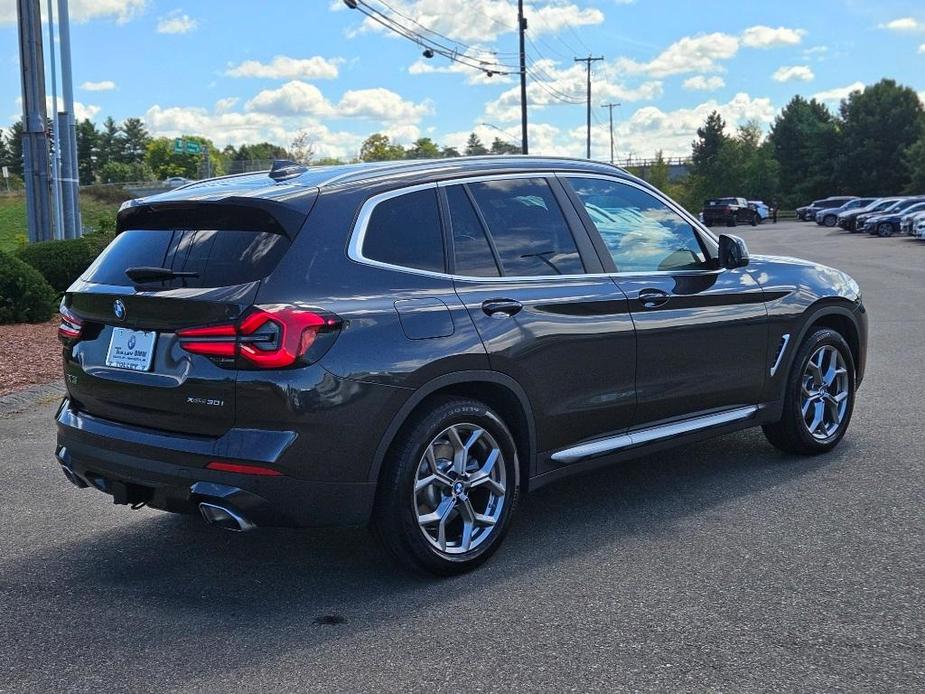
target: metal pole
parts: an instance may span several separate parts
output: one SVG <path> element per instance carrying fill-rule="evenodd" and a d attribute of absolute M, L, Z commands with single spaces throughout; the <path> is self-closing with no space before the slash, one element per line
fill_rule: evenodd
<path fill-rule="evenodd" d="M 574 58 L 575 62 L 585 62 L 587 70 L 587 141 L 586 158 L 591 159 L 591 63 L 597 61 L 602 61 L 604 57 L 591 57 L 590 55 L 586 58 Z"/>
<path fill-rule="evenodd" d="M 47 0 L 48 15 L 48 29 L 50 48 L 50 70 L 52 90 L 52 113 L 51 126 L 54 144 L 52 154 L 52 189 L 54 205 L 55 227 L 55 239 L 64 239 L 64 218 L 62 206 L 61 175 L 61 155 L 62 135 L 59 129 L 57 116 L 58 110 L 57 87 L 57 64 L 55 52 L 54 25 L 54 9 L 52 0 Z"/>
<path fill-rule="evenodd" d="M 518 0 L 519 53 L 520 67 L 521 122 L 522 136 L 522 154 L 528 154 L 528 132 L 527 109 L 526 74 L 525 55 L 525 31 L 527 28 L 527 21 L 523 13 L 523 0 Z"/>
<path fill-rule="evenodd" d="M 605 107 L 609 109 L 609 120 L 610 142 L 610 163 L 615 164 L 614 155 L 614 144 L 613 121 L 613 108 L 622 105 L 619 103 L 606 103 L 601 106 Z"/>
<path fill-rule="evenodd" d="M 39 0 L 17 0 L 23 115 L 23 157 L 26 200 L 27 236 L 30 242 L 50 240 L 49 189 L 49 163 L 46 127 L 47 117 L 45 98 L 44 63 L 42 46 L 41 15 Z"/>
<path fill-rule="evenodd" d="M 64 171 L 65 211 L 65 232 L 68 238 L 76 238 L 82 234 L 82 221 L 79 204 L 79 182 L 77 148 L 70 38 L 68 0 L 58 0 L 58 11 L 63 109 L 67 115 L 67 135 L 65 139 L 70 153 L 62 159 L 70 164 Z"/>

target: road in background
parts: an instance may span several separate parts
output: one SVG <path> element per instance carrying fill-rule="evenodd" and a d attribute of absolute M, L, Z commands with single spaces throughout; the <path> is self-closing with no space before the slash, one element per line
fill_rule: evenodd
<path fill-rule="evenodd" d="M 364 530 L 266 530 L 236 536 L 205 527 L 198 519 L 112 506 L 105 495 L 69 485 L 54 461 L 53 402 L 41 403 L 0 423 L 0 692 L 71 691 L 460 691 L 906 691 L 925 690 L 923 494 L 925 467 L 922 398 L 925 381 L 925 243 L 906 238 L 881 239 L 795 223 L 737 228 L 754 253 L 797 255 L 847 270 L 861 283 L 871 318 L 870 361 L 849 433 L 834 453 L 811 459 L 788 457 L 771 448 L 757 429 L 659 454 L 545 488 L 525 499 L 510 534 L 497 556 L 476 573 L 448 580 L 420 580 L 394 571 Z"/>

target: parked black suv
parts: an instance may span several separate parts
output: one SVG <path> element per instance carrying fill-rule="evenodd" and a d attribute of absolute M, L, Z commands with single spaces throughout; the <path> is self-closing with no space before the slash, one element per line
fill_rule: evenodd
<path fill-rule="evenodd" d="M 119 213 L 117 238 L 66 294 L 61 306 L 66 396 L 57 413 L 58 459 L 71 483 L 108 492 L 116 503 L 202 514 L 207 521 L 228 528 L 370 523 L 390 551 L 411 566 L 445 575 L 473 568 L 495 551 L 507 530 L 519 496 L 557 479 L 653 451 L 760 424 L 773 445 L 795 454 L 830 451 L 845 434 L 865 365 L 867 322 L 858 285 L 841 271 L 794 259 L 749 256 L 741 238 L 713 235 L 660 191 L 616 168 L 591 162 L 527 157 L 480 157 L 311 169 L 294 167 L 203 182 L 127 204 Z"/>

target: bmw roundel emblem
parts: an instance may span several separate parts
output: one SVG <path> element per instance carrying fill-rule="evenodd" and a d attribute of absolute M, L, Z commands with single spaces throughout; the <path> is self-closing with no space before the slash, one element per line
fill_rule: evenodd
<path fill-rule="evenodd" d="M 126 308 L 122 300 L 116 299 L 113 304 L 113 312 L 116 318 L 120 320 L 124 320 L 126 313 Z"/>

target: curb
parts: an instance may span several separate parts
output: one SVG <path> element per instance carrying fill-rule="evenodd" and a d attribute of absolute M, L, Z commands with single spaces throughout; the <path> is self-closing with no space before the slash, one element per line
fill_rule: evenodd
<path fill-rule="evenodd" d="M 52 402 L 64 396 L 65 389 L 62 383 L 53 382 L 44 384 L 33 385 L 4 395 L 0 395 L 0 419 L 7 418 L 30 408 Z"/>

